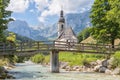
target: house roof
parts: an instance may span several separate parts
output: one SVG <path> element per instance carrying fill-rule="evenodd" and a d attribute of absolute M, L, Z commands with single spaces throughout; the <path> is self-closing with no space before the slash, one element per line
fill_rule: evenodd
<path fill-rule="evenodd" d="M 96 44 L 98 42 L 96 40 L 91 37 L 93 36 L 89 36 L 88 38 L 80 42 L 81 43 L 91 43 Z M 120 39 L 115 39 L 114 45 L 119 45 L 120 43 Z"/>
<path fill-rule="evenodd" d="M 90 35 L 88 38 L 80 42 L 81 43 L 91 43 L 95 44 L 96 42 L 95 38 L 94 40 Z"/>

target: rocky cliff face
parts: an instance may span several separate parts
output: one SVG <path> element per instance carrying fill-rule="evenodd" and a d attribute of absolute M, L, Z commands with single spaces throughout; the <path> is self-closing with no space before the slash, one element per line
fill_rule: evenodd
<path fill-rule="evenodd" d="M 90 19 L 89 17 L 90 11 L 85 11 L 87 12 L 76 14 L 70 14 L 66 15 L 66 18 L 68 26 L 71 26 L 75 32 L 77 34 L 85 28 L 91 26 Z"/>
<path fill-rule="evenodd" d="M 30 26 L 26 23 L 28 22 L 17 20 L 14 21 L 9 23 L 8 26 L 8 31 L 10 31 L 18 34 L 22 36 L 25 36 L 34 40 L 45 40 L 47 39 L 39 34 L 41 33 L 37 30 L 35 30 L 29 27 Z"/>

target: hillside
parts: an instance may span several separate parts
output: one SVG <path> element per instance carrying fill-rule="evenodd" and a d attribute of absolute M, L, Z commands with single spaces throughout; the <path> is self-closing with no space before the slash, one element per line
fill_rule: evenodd
<path fill-rule="evenodd" d="M 76 34 L 77 34 L 87 27 L 91 26 L 90 19 L 89 17 L 90 11 L 86 11 L 86 12 L 74 14 L 70 14 L 66 15 L 67 25 L 72 27 Z"/>
<path fill-rule="evenodd" d="M 27 23 L 27 22 L 19 20 L 15 20 L 15 21 L 9 23 L 8 26 L 8 31 L 14 32 L 15 33 L 19 35 L 27 37 L 37 41 L 41 40 L 45 40 L 47 39 L 39 34 L 41 33 L 37 30 L 35 30 L 31 28 L 30 27 Z"/>
<path fill-rule="evenodd" d="M 28 41 L 33 41 L 33 40 L 27 37 L 19 35 L 15 33 L 16 37 L 16 40 L 19 41 L 23 42 Z M 10 32 L 11 31 L 5 31 L 5 35 L 8 36 Z"/>

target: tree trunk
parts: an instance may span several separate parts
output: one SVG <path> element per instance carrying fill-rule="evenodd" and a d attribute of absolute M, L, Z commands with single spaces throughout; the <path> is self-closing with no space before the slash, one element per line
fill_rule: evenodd
<path fill-rule="evenodd" d="M 116 39 L 113 39 L 111 40 L 112 48 L 114 48 L 114 40 Z"/>

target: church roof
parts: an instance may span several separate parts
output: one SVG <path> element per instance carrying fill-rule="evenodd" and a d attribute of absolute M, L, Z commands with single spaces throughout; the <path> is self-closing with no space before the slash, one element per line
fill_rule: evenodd
<path fill-rule="evenodd" d="M 58 35 L 58 39 L 63 39 L 61 38 L 70 39 L 77 39 L 77 38 L 71 27 L 66 27 L 68 28 L 64 28 L 66 29 L 62 31 L 60 35 L 59 37 Z"/>

